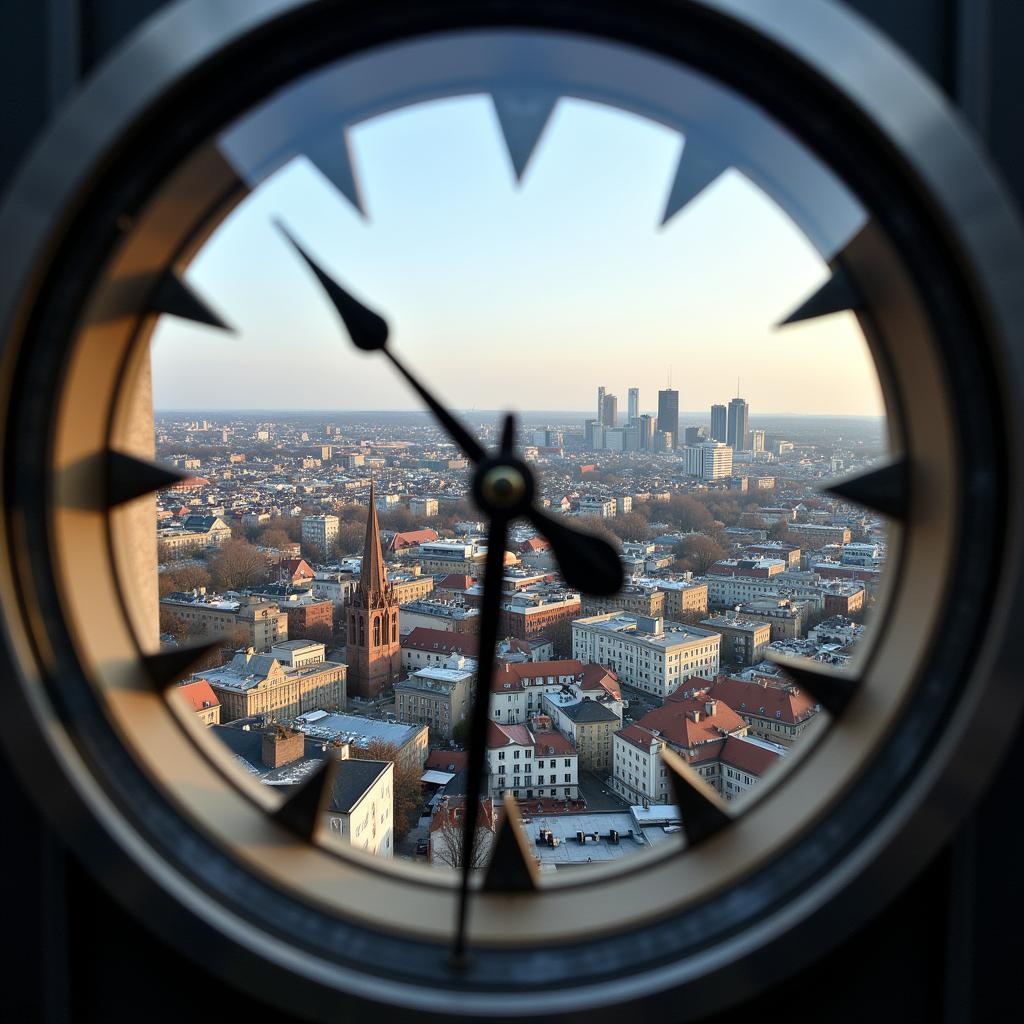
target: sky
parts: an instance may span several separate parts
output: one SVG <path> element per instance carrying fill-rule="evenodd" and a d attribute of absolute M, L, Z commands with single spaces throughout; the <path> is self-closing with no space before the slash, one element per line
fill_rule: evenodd
<path fill-rule="evenodd" d="M 641 411 L 653 411 L 670 375 L 683 409 L 703 409 L 741 393 L 757 413 L 876 415 L 883 411 L 877 376 L 856 320 L 845 313 L 778 330 L 773 326 L 828 277 L 823 260 L 776 204 L 736 170 L 728 171 L 662 228 L 661 215 L 684 143 L 680 133 L 629 113 L 577 99 L 561 98 L 522 178 L 517 184 L 490 97 L 481 95 L 430 101 L 355 126 L 349 140 L 367 216 L 363 216 L 301 156 L 264 181 L 221 225 L 187 270 L 187 281 L 236 329 L 234 335 L 164 316 L 153 335 L 154 401 L 158 409 L 402 410 L 419 408 L 419 401 L 378 355 L 356 352 L 317 284 L 274 225 L 280 221 L 347 289 L 389 320 L 392 346 L 454 409 L 594 410 L 599 385 L 618 395 L 621 416 L 629 386 L 641 388 Z"/>

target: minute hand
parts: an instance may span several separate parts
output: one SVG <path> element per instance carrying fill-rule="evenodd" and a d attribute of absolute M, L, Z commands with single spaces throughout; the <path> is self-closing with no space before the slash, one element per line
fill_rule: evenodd
<path fill-rule="evenodd" d="M 353 343 L 362 351 L 381 351 L 421 397 L 466 456 L 476 465 L 487 457 L 484 448 L 449 411 L 445 408 L 387 347 L 389 332 L 387 322 L 352 296 L 312 258 L 282 225 L 278 225 L 285 237 L 314 274 L 337 312 Z M 617 553 L 606 541 L 572 528 L 532 505 L 525 513 L 538 531 L 550 544 L 566 582 L 577 590 L 596 595 L 616 594 L 623 586 L 623 572 Z"/>

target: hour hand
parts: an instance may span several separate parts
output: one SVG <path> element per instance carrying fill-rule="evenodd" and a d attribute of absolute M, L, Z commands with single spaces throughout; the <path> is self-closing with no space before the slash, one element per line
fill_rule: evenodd
<path fill-rule="evenodd" d="M 454 441 L 471 461 L 478 462 L 486 455 L 484 449 L 457 419 L 449 413 L 404 365 L 387 346 L 389 331 L 388 325 L 384 318 L 357 300 L 317 263 L 313 258 L 295 239 L 281 223 L 277 227 L 313 273 L 337 312 L 354 345 L 364 351 L 381 351 L 420 396 Z"/>

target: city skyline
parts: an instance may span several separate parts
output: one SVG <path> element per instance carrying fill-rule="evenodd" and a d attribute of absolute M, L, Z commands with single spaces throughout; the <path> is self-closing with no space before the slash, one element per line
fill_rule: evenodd
<path fill-rule="evenodd" d="M 826 278 L 829 269 L 784 213 L 736 171 L 729 171 L 663 228 L 658 223 L 682 140 L 677 133 L 622 112 L 575 100 L 560 100 L 521 184 L 515 185 L 490 101 L 481 95 L 426 104 L 362 123 L 351 134 L 367 215 L 365 220 L 301 157 L 242 202 L 211 238 L 187 272 L 190 284 L 237 330 L 234 335 L 164 317 L 153 336 L 154 397 L 158 408 L 283 409 L 297 404 L 287 384 L 300 385 L 308 405 L 339 410 L 416 408 L 417 400 L 383 363 L 356 353 L 275 224 L 281 222 L 356 294 L 389 319 L 395 346 L 451 406 L 526 410 L 591 408 L 593 387 L 578 373 L 625 380 L 653 397 L 672 366 L 681 404 L 702 407 L 732 391 L 738 372 L 752 406 L 784 412 L 878 415 L 883 411 L 877 377 L 852 313 L 778 330 L 773 326 Z"/>

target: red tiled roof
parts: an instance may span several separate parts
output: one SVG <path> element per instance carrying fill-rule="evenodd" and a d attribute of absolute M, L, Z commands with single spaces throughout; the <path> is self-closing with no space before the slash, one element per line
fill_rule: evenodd
<path fill-rule="evenodd" d="M 201 679 L 178 687 L 179 692 L 191 705 L 196 712 L 219 706 L 220 702 L 208 681 Z"/>
<path fill-rule="evenodd" d="M 454 751 L 437 749 L 430 751 L 424 765 L 425 769 L 456 773 L 465 769 L 468 761 L 468 754 L 464 751 Z"/>
<path fill-rule="evenodd" d="M 449 574 L 437 585 L 439 589 L 454 590 L 466 590 L 472 587 L 476 582 L 473 577 L 462 574 Z"/>
<path fill-rule="evenodd" d="M 583 669 L 582 663 L 574 660 L 551 661 L 518 663 L 500 662 L 496 668 L 492 684 L 492 691 L 501 693 L 510 690 L 520 690 L 529 685 L 535 685 L 529 681 L 541 676 L 546 685 L 548 676 L 554 676 L 556 680 L 560 676 L 577 676 Z"/>
<path fill-rule="evenodd" d="M 729 737 L 724 743 L 720 758 L 723 763 L 752 775 L 761 776 L 780 758 L 778 754 L 759 745 L 738 737 Z"/>
<path fill-rule="evenodd" d="M 739 714 L 780 721 L 793 725 L 805 719 L 814 712 L 816 702 L 810 695 L 796 688 L 786 689 L 757 682 L 721 676 L 708 688 L 709 695 L 722 701 Z"/>
<path fill-rule="evenodd" d="M 488 725 L 487 748 L 498 748 L 511 745 L 534 746 L 534 739 L 527 725 L 499 725 L 492 721 Z"/>
<path fill-rule="evenodd" d="M 700 744 L 720 740 L 724 734 L 747 728 L 742 718 L 722 701 L 718 701 L 712 714 L 707 713 L 706 701 L 699 692 L 696 697 L 673 701 L 646 714 L 635 725 L 649 731 L 657 731 L 661 737 L 674 746 L 682 748 L 690 748 Z"/>
<path fill-rule="evenodd" d="M 583 666 L 582 675 L 580 686 L 582 690 L 588 690 L 603 689 L 617 700 L 621 700 L 621 691 L 617 675 L 610 669 L 595 663 L 589 663 Z"/>
<path fill-rule="evenodd" d="M 458 653 L 468 657 L 476 658 L 478 651 L 478 637 L 473 634 L 460 634 L 424 627 L 415 627 L 401 642 L 401 648 L 443 654 Z"/>
<path fill-rule="evenodd" d="M 437 541 L 438 533 L 431 529 L 422 529 L 395 534 L 388 543 L 388 550 L 399 550 L 426 542 Z"/>

